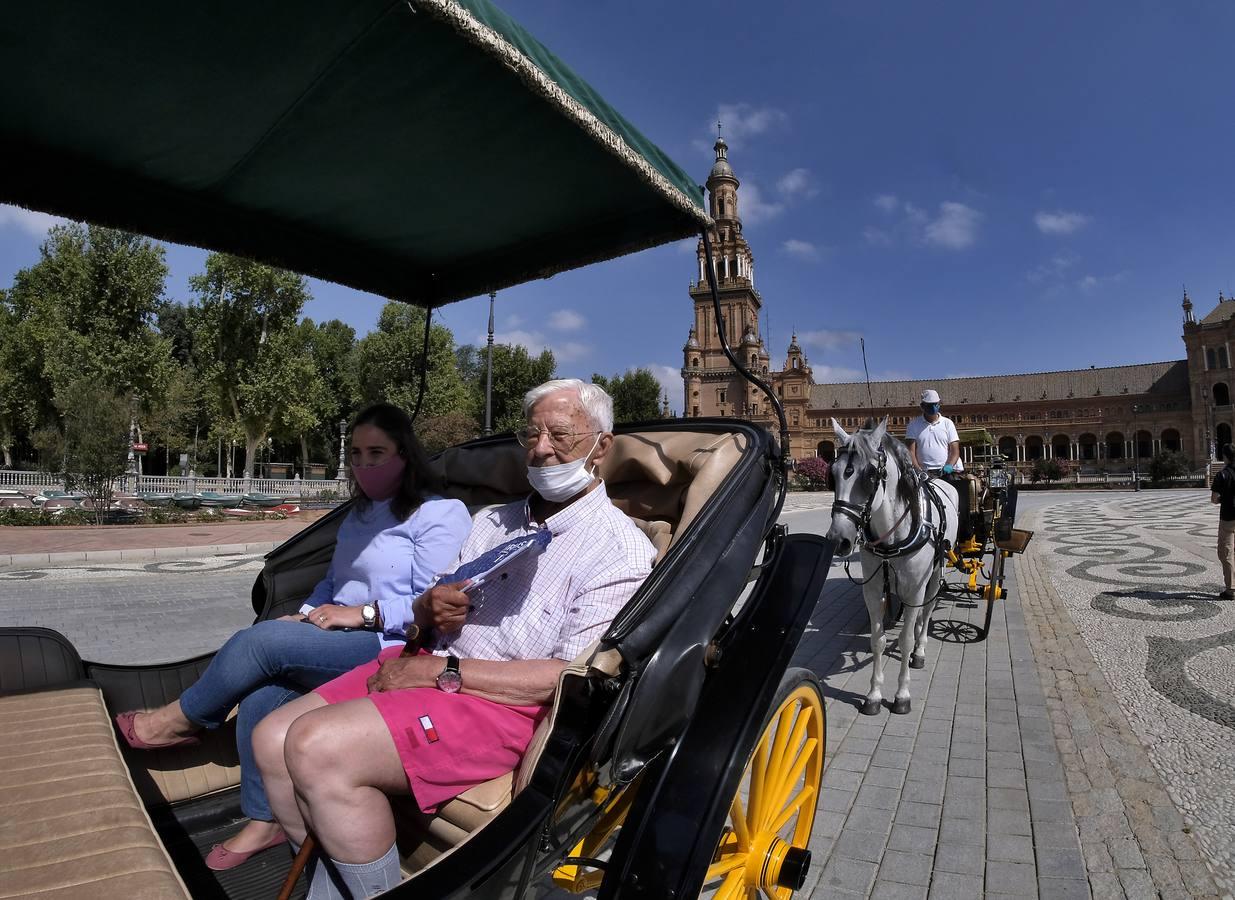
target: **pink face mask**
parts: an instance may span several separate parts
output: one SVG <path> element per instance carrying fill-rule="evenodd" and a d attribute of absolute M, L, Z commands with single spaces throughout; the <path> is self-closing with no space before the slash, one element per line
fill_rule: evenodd
<path fill-rule="evenodd" d="M 403 457 L 397 455 L 376 466 L 352 468 L 353 477 L 367 498 L 374 501 L 386 500 L 394 495 L 400 483 L 406 464 Z"/>

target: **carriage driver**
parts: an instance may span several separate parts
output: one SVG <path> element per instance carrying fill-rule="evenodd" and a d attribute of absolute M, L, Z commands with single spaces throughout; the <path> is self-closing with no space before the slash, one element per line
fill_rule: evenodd
<path fill-rule="evenodd" d="M 953 421 L 940 413 L 941 403 L 939 394 L 933 388 L 922 391 L 920 402 L 922 415 L 913 419 L 906 428 L 906 438 L 912 460 L 917 468 L 931 475 L 941 477 L 958 491 L 958 544 L 967 542 L 973 535 L 969 520 L 969 479 L 956 475 L 964 470 L 960 455 L 959 434 Z"/>

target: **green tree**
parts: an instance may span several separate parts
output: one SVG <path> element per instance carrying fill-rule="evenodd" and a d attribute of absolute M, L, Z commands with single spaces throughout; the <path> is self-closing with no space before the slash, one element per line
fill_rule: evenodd
<path fill-rule="evenodd" d="M 104 385 L 87 377 L 64 383 L 53 401 L 63 416 L 64 426 L 61 451 L 67 476 L 90 497 L 97 521 L 101 523 L 110 495 L 113 480 L 123 474 L 126 468 L 131 416 L 130 404 L 126 398 Z"/>
<path fill-rule="evenodd" d="M 382 309 L 376 329 L 358 342 L 354 356 L 354 373 L 361 404 L 366 405 L 377 402 L 391 403 L 411 413 L 415 410 L 420 387 L 426 316 L 424 309 L 400 302 L 389 302 Z M 430 329 L 426 387 L 419 417 L 429 418 L 470 409 L 468 391 L 458 371 L 453 334 L 444 326 L 435 323 Z"/>
<path fill-rule="evenodd" d="M 492 419 L 494 433 L 513 430 L 523 425 L 522 400 L 528 390 L 555 377 L 556 363 L 552 352 L 546 349 L 534 357 L 522 346 L 495 344 L 493 362 Z M 485 385 L 485 371 L 482 367 L 479 379 L 473 391 L 473 397 L 477 398 L 480 411 L 483 417 Z"/>
<path fill-rule="evenodd" d="M 1149 474 L 1152 481 L 1161 482 L 1177 477 L 1183 477 L 1189 475 L 1193 468 L 1190 460 L 1183 454 L 1177 451 L 1163 450 L 1152 458 L 1149 464 Z"/>
<path fill-rule="evenodd" d="M 171 370 L 170 344 L 153 327 L 162 298 L 167 271 L 163 248 L 146 238 L 105 227 L 70 224 L 53 227 L 41 247 L 38 263 L 17 273 L 5 299 L 14 349 L 8 350 L 11 388 L 21 396 L 20 425 L 29 430 L 60 425 L 54 397 L 82 378 L 128 398 L 137 394 L 147 402 L 160 396 Z"/>
<path fill-rule="evenodd" d="M 29 417 L 27 413 L 28 389 L 22 382 L 21 376 L 23 371 L 20 356 L 18 323 L 6 300 L 5 292 L 0 291 L 0 450 L 3 466 L 9 468 L 13 466 L 13 446 Z"/>
<path fill-rule="evenodd" d="M 648 368 L 637 368 L 607 379 L 599 374 L 593 374 L 591 381 L 604 388 L 613 399 L 615 422 L 621 423 L 656 419 L 660 417 L 660 403 L 661 387 L 659 382 Z"/>
<path fill-rule="evenodd" d="M 228 419 L 242 430 L 245 443 L 244 475 L 251 478 L 258 448 L 273 429 L 298 432 L 314 421 L 312 397 L 305 398 L 304 386 L 316 384 L 318 373 L 298 329 L 298 318 L 310 294 L 303 276 L 218 252 L 207 257 L 204 273 L 189 278 L 200 307 L 193 314 L 193 352 L 200 367 L 204 393 L 217 419 Z"/>
<path fill-rule="evenodd" d="M 310 355 L 313 359 L 318 376 L 312 392 L 316 421 L 310 425 L 310 429 L 297 435 L 301 447 L 302 465 L 307 466 L 314 452 L 324 452 L 324 459 L 333 460 L 338 421 L 351 418 L 357 406 L 360 391 L 356 379 L 356 367 L 355 363 L 356 339 L 354 328 L 336 319 L 315 324 L 312 319 L 305 319 L 300 327 Z"/>

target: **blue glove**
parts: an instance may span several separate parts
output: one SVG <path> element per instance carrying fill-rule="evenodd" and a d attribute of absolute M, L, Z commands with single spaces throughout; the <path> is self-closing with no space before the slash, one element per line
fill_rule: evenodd
<path fill-rule="evenodd" d="M 945 464 L 942 468 L 942 472 L 946 475 L 950 475 L 954 473 L 954 469 L 953 465 L 949 464 Z"/>

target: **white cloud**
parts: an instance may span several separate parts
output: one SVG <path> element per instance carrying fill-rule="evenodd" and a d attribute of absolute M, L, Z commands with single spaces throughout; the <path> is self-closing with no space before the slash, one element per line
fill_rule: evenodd
<path fill-rule="evenodd" d="M 495 343 L 524 347 L 530 354 L 537 355 L 545 349 L 551 349 L 558 364 L 574 362 L 587 357 L 592 351 L 591 346 L 577 341 L 558 341 L 550 339 L 540 332 L 517 329 L 494 332 Z M 487 342 L 487 334 L 476 335 L 475 342 L 478 347 Z"/>
<path fill-rule="evenodd" d="M 825 350 L 833 350 L 841 348 L 856 347 L 862 334 L 855 331 L 827 329 L 821 329 L 799 333 L 799 340 L 804 345 Z"/>
<path fill-rule="evenodd" d="M 661 386 L 663 394 L 667 394 L 671 409 L 680 416 L 683 412 L 684 404 L 684 388 L 680 368 L 661 364 L 647 364 L 646 368 L 650 370 L 657 379 Z"/>
<path fill-rule="evenodd" d="M 893 194 L 880 194 L 874 198 L 873 202 L 876 207 L 885 212 L 890 213 L 895 212 L 899 207 L 899 200 L 897 196 Z"/>
<path fill-rule="evenodd" d="M 819 192 L 815 184 L 813 175 L 806 168 L 795 168 L 780 178 L 777 183 L 777 189 L 780 194 L 790 198 L 803 197 L 809 198 L 814 196 Z"/>
<path fill-rule="evenodd" d="M 890 246 L 893 242 L 893 236 L 886 231 L 872 226 L 867 226 L 863 231 L 863 237 L 868 244 L 879 246 Z"/>
<path fill-rule="evenodd" d="M 586 321 L 582 315 L 570 309 L 557 310 L 550 315 L 548 324 L 550 328 L 560 331 L 577 331 L 585 325 Z"/>
<path fill-rule="evenodd" d="M 1077 287 L 1082 291 L 1087 293 L 1099 288 L 1110 285 L 1121 283 L 1126 277 L 1128 273 L 1124 270 L 1110 275 L 1100 276 L 1096 276 L 1092 274 L 1087 274 L 1077 281 Z"/>
<path fill-rule="evenodd" d="M 745 224 L 749 225 L 770 220 L 782 214 L 785 209 L 785 203 L 774 201 L 765 201 L 758 186 L 753 182 L 748 181 L 742 186 L 739 196 L 739 209 Z"/>
<path fill-rule="evenodd" d="M 810 242 L 794 239 L 788 239 L 782 245 L 782 250 L 788 255 L 802 261 L 812 262 L 818 261 L 821 257 L 820 249 Z"/>
<path fill-rule="evenodd" d="M 891 227 L 866 226 L 862 232 L 864 240 L 870 245 L 887 246 L 903 241 L 948 249 L 965 249 L 975 242 L 984 213 L 958 201 L 946 201 L 939 204 L 937 216 L 933 217 L 924 209 L 907 200 L 903 201 L 891 194 L 877 195 L 873 202 L 882 211 L 891 214 L 900 211 L 900 219 Z"/>
<path fill-rule="evenodd" d="M 812 365 L 812 374 L 816 384 L 857 382 L 864 380 L 862 371 L 854 368 L 824 365 Z"/>
<path fill-rule="evenodd" d="M 43 237 L 52 226 L 65 223 L 67 220 L 44 213 L 25 209 L 21 207 L 0 204 L 0 228 L 11 226 L 37 237 Z"/>
<path fill-rule="evenodd" d="M 721 134 L 730 147 L 739 147 L 750 138 L 759 136 L 787 125 L 789 118 L 785 112 L 773 106 L 757 106 L 747 103 L 719 104 L 715 117 L 705 125 L 708 139 L 695 141 L 696 145 L 710 152 L 716 139 L 716 123 L 719 119 L 721 125 Z"/>
<path fill-rule="evenodd" d="M 983 213 L 964 204 L 953 201 L 947 201 L 940 204 L 940 215 L 926 224 L 923 236 L 924 241 L 930 245 L 951 249 L 965 249 L 975 242 L 978 229 L 983 218 Z"/>
<path fill-rule="evenodd" d="M 1036 284 L 1057 279 L 1063 277 L 1067 271 L 1079 262 L 1080 257 L 1070 252 L 1064 252 L 1053 256 L 1028 272 L 1025 277 L 1029 283 Z"/>
<path fill-rule="evenodd" d="M 1039 230 L 1044 234 L 1052 235 L 1071 234 L 1086 226 L 1092 220 L 1089 216 L 1076 212 L 1058 210 L 1053 212 L 1041 211 L 1035 214 L 1034 221 Z"/>

